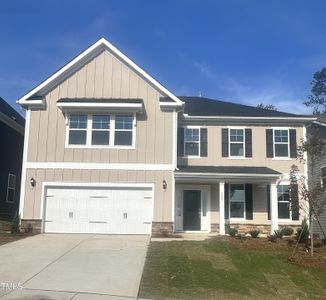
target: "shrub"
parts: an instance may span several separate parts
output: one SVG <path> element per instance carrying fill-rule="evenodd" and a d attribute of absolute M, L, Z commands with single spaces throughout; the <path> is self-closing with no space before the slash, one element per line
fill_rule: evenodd
<path fill-rule="evenodd" d="M 252 238 L 257 238 L 260 233 L 260 231 L 258 230 L 250 230 L 249 233 L 250 234 Z"/>
<path fill-rule="evenodd" d="M 268 240 L 271 242 L 276 242 L 277 240 L 277 236 L 274 234 L 268 236 Z"/>
<path fill-rule="evenodd" d="M 293 234 L 294 230 L 290 227 L 285 227 L 281 229 L 283 236 L 291 236 Z"/>
<path fill-rule="evenodd" d="M 274 234 L 276 237 L 277 238 L 282 239 L 284 235 L 283 231 L 281 230 L 283 229 L 278 229 L 280 230 L 274 230 Z"/>
<path fill-rule="evenodd" d="M 231 237 L 235 237 L 237 235 L 238 231 L 236 228 L 230 228 L 229 230 L 229 234 Z"/>
<path fill-rule="evenodd" d="M 306 242 L 308 239 L 309 233 L 309 229 L 308 224 L 306 219 L 304 219 L 301 224 L 301 227 L 297 229 L 297 231 L 296 236 L 299 243 Z"/>
<path fill-rule="evenodd" d="M 18 233 L 20 230 L 20 215 L 16 212 L 11 222 L 11 231 L 12 235 L 14 233 Z"/>

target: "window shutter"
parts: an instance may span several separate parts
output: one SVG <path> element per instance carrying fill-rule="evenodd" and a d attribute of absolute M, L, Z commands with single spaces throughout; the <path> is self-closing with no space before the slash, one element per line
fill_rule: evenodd
<path fill-rule="evenodd" d="M 271 218 L 270 213 L 270 185 L 267 185 L 267 196 L 266 194 L 267 198 L 267 204 L 268 220 L 272 219 Z"/>
<path fill-rule="evenodd" d="M 292 220 L 299 220 L 299 202 L 298 185 L 296 184 L 291 184 L 290 189 L 291 187 L 291 193 L 290 191 L 291 199 L 291 204 L 292 216 Z"/>
<path fill-rule="evenodd" d="M 225 210 L 225 219 L 229 219 L 229 184 L 225 184 L 224 187 L 224 197 L 225 199 L 224 198 Z"/>
<path fill-rule="evenodd" d="M 252 184 L 246 184 L 245 187 L 245 202 L 246 216 L 246 220 L 253 220 L 253 188 Z"/>
<path fill-rule="evenodd" d="M 293 158 L 297 158 L 297 149 L 296 134 L 296 130 L 294 129 L 290 129 L 289 132 L 290 149 L 290 157 Z"/>
<path fill-rule="evenodd" d="M 266 155 L 268 158 L 272 158 L 274 156 L 273 149 L 273 129 L 266 129 Z"/>
<path fill-rule="evenodd" d="M 245 129 L 245 157 L 252 157 L 252 129 Z"/>
<path fill-rule="evenodd" d="M 178 137 L 177 152 L 178 156 L 184 156 L 184 128 L 178 128 L 178 135 L 177 139 Z"/>
<path fill-rule="evenodd" d="M 228 157 L 229 155 L 228 156 L 229 151 L 228 146 L 229 141 L 228 132 L 228 128 L 222 128 L 222 157 Z"/>
<path fill-rule="evenodd" d="M 200 144 L 201 142 L 200 149 L 200 156 L 203 157 L 207 157 L 208 152 L 207 145 L 208 147 L 207 132 L 207 128 L 201 128 L 200 131 Z"/>

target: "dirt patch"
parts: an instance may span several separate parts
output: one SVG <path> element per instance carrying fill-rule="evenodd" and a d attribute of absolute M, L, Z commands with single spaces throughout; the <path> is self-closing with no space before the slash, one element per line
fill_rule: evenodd
<path fill-rule="evenodd" d="M 13 242 L 17 240 L 19 240 L 25 238 L 29 236 L 31 236 L 31 234 L 21 233 L 11 234 L 10 231 L 0 231 L 0 246 L 7 243 Z"/>
<path fill-rule="evenodd" d="M 326 253 L 325 249 L 322 249 L 324 253 L 320 253 L 318 249 L 318 251 L 314 251 L 314 255 L 312 257 L 309 252 L 305 252 L 301 250 L 297 251 L 294 255 L 289 256 L 288 260 L 292 263 L 302 266 L 310 268 L 310 267 L 319 269 L 326 270 L 326 260 L 325 253 Z"/>

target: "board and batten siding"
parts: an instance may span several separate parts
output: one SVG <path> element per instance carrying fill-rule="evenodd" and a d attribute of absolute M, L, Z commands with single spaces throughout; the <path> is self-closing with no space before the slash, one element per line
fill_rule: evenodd
<path fill-rule="evenodd" d="M 74 162 L 97 163 L 135 163 L 172 164 L 173 113 L 160 110 L 159 99 L 162 95 L 153 87 L 132 70 L 126 66 L 107 50 L 101 53 L 52 90 L 46 96 L 46 110 L 32 110 L 31 115 L 28 157 L 27 162 Z M 144 100 L 145 113 L 137 114 L 136 129 L 136 149 L 131 149 L 65 148 L 66 129 L 65 118 L 62 112 L 57 108 L 56 103 L 59 98 L 140 98 Z"/>
<path fill-rule="evenodd" d="M 292 165 L 295 164 L 299 167 L 300 172 L 304 173 L 304 166 L 298 159 L 288 159 L 266 158 L 266 129 L 273 127 L 261 126 L 245 126 L 252 129 L 252 157 L 248 158 L 234 158 L 222 157 L 222 135 L 221 137 L 222 128 L 226 128 L 229 126 L 213 125 L 208 126 L 201 126 L 208 129 L 208 152 L 207 157 L 194 158 L 178 157 L 178 165 L 190 165 L 194 166 L 198 165 L 205 166 L 261 166 L 268 167 L 277 171 L 287 174 L 289 173 Z M 303 127 L 289 127 L 296 129 L 296 135 L 297 145 L 300 145 L 303 134 Z M 237 126 L 240 128 L 244 128 L 244 126 Z"/>
<path fill-rule="evenodd" d="M 171 195 L 172 185 L 172 171 L 138 171 L 116 170 L 85 170 L 63 169 L 28 169 L 26 174 L 27 178 L 36 178 L 37 182 L 34 188 L 30 184 L 26 184 L 25 189 L 25 197 L 29 200 L 25 202 L 23 215 L 25 219 L 42 219 L 41 210 L 42 202 L 44 199 L 42 193 L 43 186 L 42 185 L 43 182 L 64 182 L 73 184 L 76 183 L 85 183 L 86 188 L 88 183 L 152 183 L 155 185 L 154 192 L 154 221 L 159 222 L 172 222 L 172 213 L 171 215 L 172 207 Z M 162 183 L 165 179 L 167 183 L 167 189 L 163 192 Z"/>

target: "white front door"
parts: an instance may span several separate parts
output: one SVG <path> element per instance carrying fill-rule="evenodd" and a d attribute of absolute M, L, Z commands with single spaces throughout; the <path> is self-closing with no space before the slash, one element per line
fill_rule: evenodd
<path fill-rule="evenodd" d="M 151 234 L 151 225 L 153 217 L 153 201 L 151 188 L 83 188 L 72 188 L 55 187 L 46 189 L 45 201 L 44 232 L 67 233 L 95 233 L 118 234 Z"/>

